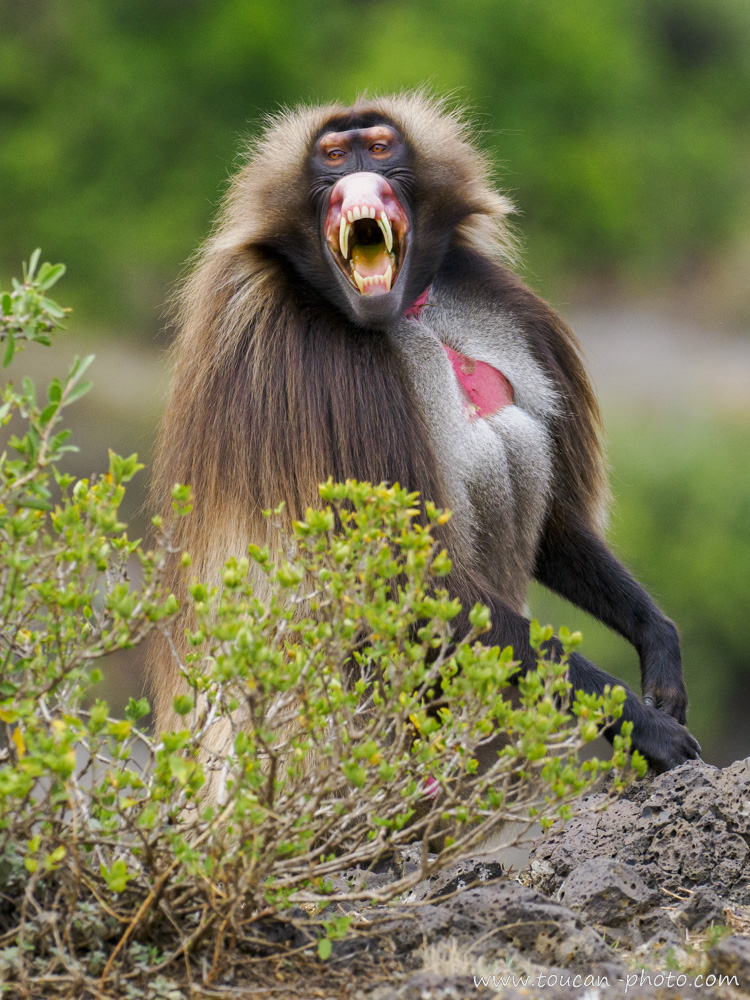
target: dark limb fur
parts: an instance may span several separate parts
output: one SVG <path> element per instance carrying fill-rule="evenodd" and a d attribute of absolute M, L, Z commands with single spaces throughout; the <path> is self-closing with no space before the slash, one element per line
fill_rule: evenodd
<path fill-rule="evenodd" d="M 540 542 L 534 574 L 541 583 L 591 614 L 617 632 L 634 646 L 640 656 L 642 689 L 644 700 L 684 724 L 686 719 L 687 695 L 682 675 L 679 640 L 676 628 L 592 529 L 577 519 L 570 517 L 565 522 L 548 525 Z"/>
<path fill-rule="evenodd" d="M 233 181 L 215 231 L 179 298 L 173 383 L 159 438 L 152 491 L 155 510 L 170 519 L 172 484 L 185 481 L 195 489 L 195 510 L 175 526 L 174 545 L 190 552 L 197 577 L 218 582 L 225 558 L 245 553 L 248 543 L 271 544 L 262 510 L 284 500 L 288 522 L 319 502 L 318 483 L 328 478 L 399 482 L 440 506 L 450 506 L 451 491 L 435 451 L 435 430 L 417 396 L 430 388 L 406 377 L 402 358 L 385 332 L 401 322 L 405 310 L 430 284 L 447 292 L 470 313 L 474 304 L 498 315 L 556 392 L 557 405 L 544 415 L 552 467 L 545 535 L 539 543 L 536 573 L 545 583 L 592 611 L 631 640 L 642 656 L 644 693 L 662 712 L 629 693 L 624 717 L 634 722 L 634 743 L 658 770 L 696 756 L 697 745 L 677 721 L 685 718 L 676 631 L 599 541 L 607 497 L 597 404 L 573 335 L 560 317 L 503 264 L 510 241 L 503 220 L 509 205 L 492 187 L 487 159 L 474 147 L 462 117 L 420 93 L 279 114 L 253 147 L 247 164 Z M 334 188 L 347 173 L 368 175 L 371 192 L 373 170 L 380 174 L 411 226 L 402 230 L 393 289 L 377 296 L 360 295 L 341 254 L 341 231 L 328 227 L 328 209 Z M 518 584 L 499 594 L 485 580 L 473 578 L 472 538 L 449 525 L 441 537 L 454 562 L 452 589 L 467 611 L 477 599 L 489 605 L 494 621 L 487 642 L 512 646 L 525 671 L 535 665 L 528 623 L 519 612 L 531 572 L 536 536 L 517 565 Z M 166 643 L 153 653 L 150 672 L 157 699 L 157 730 L 182 725 L 171 706 L 182 679 Z M 573 685 L 595 693 L 616 680 L 576 655 L 569 661 Z M 380 123 L 396 136 L 392 161 L 376 159 L 362 132 Z M 347 130 L 351 166 L 326 160 L 325 132 Z M 167 571 L 179 598 L 186 596 L 177 550 Z M 363 256 L 373 248 L 372 232 L 354 229 L 362 238 Z M 255 583 L 261 594 L 267 581 L 259 571 Z M 485 536 L 493 530 L 491 515 L 482 527 Z"/>
<path fill-rule="evenodd" d="M 665 771 L 689 759 L 697 759 L 701 753 L 699 744 L 677 720 L 641 701 L 623 682 L 603 671 L 577 653 L 572 653 L 569 659 L 569 677 L 573 690 L 602 695 L 606 685 L 623 687 L 627 694 L 622 716 L 603 733 L 610 742 L 620 732 L 623 722 L 633 722 L 632 743 L 643 755 L 657 772 Z M 520 662 L 520 675 L 537 667 L 537 653 L 530 645 L 530 623 L 525 617 L 509 608 L 496 598 L 486 593 L 477 598 L 489 607 L 491 614 L 491 630 L 481 638 L 487 645 L 512 646 L 515 658 Z M 472 604 L 472 597 L 464 593 L 461 597 L 464 609 L 457 620 L 458 635 L 469 631 L 468 612 Z M 553 638 L 547 646 L 547 652 L 557 659 L 563 654 L 559 640 Z"/>

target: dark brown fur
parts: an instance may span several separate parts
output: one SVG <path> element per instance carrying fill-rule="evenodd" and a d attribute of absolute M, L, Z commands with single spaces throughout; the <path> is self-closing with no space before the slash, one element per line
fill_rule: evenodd
<path fill-rule="evenodd" d="M 334 106 L 280 114 L 251 151 L 249 162 L 232 183 L 216 231 L 179 296 L 172 385 L 158 440 L 152 491 L 154 509 L 169 516 L 171 487 L 178 482 L 191 484 L 195 502 L 194 513 L 177 524 L 176 545 L 192 553 L 195 575 L 213 580 L 226 557 L 243 554 L 249 541 L 265 542 L 267 528 L 260 512 L 284 500 L 286 517 L 295 519 L 318 500 L 317 485 L 327 478 L 399 482 L 442 504 L 443 490 L 421 416 L 405 387 L 398 363 L 386 340 L 357 329 L 291 272 L 277 248 L 284 237 L 299 245 L 314 244 L 318 237 L 310 218 L 302 176 L 307 149 L 325 122 L 348 109 Z M 511 245 L 502 221 L 510 206 L 490 187 L 487 162 L 469 141 L 464 120 L 422 94 L 358 102 L 354 111 L 371 110 L 386 115 L 408 136 L 420 182 L 421 227 L 444 225 L 448 212 L 456 226 L 455 245 L 495 260 L 489 291 L 531 318 L 532 350 L 556 384 L 562 384 L 569 411 L 555 428 L 561 490 L 555 490 L 556 504 L 600 508 L 604 483 L 597 432 L 596 404 L 568 328 L 500 263 Z M 151 675 L 157 696 L 157 728 L 166 729 L 174 720 L 170 702 L 180 683 L 173 653 L 162 640 L 152 656 Z M 455 580 L 455 588 L 466 600 L 479 598 L 484 587 L 477 579 Z M 183 600 L 185 581 L 175 558 L 169 572 L 171 586 Z M 190 622 L 183 619 L 173 631 L 177 653 L 186 652 L 181 633 Z"/>

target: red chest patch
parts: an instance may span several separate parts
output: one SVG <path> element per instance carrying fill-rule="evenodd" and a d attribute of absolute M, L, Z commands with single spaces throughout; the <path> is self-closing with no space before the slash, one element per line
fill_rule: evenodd
<path fill-rule="evenodd" d="M 470 358 L 442 344 L 460 385 L 462 392 L 465 414 L 469 421 L 489 416 L 514 402 L 513 388 L 507 378 L 498 370 L 487 363 Z M 418 320 L 429 297 L 429 286 L 415 301 L 404 315 Z"/>
<path fill-rule="evenodd" d="M 470 421 L 491 415 L 514 402 L 512 386 L 506 377 L 499 371 L 487 363 L 473 359 L 457 352 L 443 344 L 444 349 L 461 387 L 466 417 Z"/>

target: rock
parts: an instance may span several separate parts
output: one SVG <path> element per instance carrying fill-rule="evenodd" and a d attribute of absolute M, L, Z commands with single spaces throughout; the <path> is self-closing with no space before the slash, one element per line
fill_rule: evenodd
<path fill-rule="evenodd" d="M 677 927 L 669 912 L 660 907 L 656 907 L 647 913 L 635 916 L 628 924 L 627 931 L 627 938 L 634 949 L 644 945 L 655 945 L 682 946 L 685 941 L 685 933 L 683 929 Z M 624 934 L 621 939 L 626 939 Z"/>
<path fill-rule="evenodd" d="M 705 887 L 729 903 L 750 905 L 750 757 L 722 770 L 700 762 L 689 762 L 662 775 L 636 783 L 613 803 L 604 793 L 597 793 L 584 800 L 582 811 L 564 827 L 537 843 L 531 851 L 529 881 L 547 893 L 556 891 L 575 868 L 593 858 L 610 858 L 631 866 L 647 886 L 677 892 Z"/>
<path fill-rule="evenodd" d="M 737 982 L 731 985 L 743 991 L 750 991 L 750 936 L 733 935 L 724 939 L 710 950 L 709 956 L 714 973 L 736 978 Z"/>
<path fill-rule="evenodd" d="M 375 866 L 375 871 L 391 871 L 398 877 L 412 874 L 420 869 L 422 862 L 422 843 L 415 843 L 400 848 Z M 427 860 L 431 862 L 435 859 L 436 854 L 428 853 Z"/>
<path fill-rule="evenodd" d="M 332 879 L 333 888 L 337 893 L 357 890 L 382 888 L 396 881 L 398 876 L 391 871 L 380 872 L 359 868 L 352 868 L 344 871 Z"/>
<path fill-rule="evenodd" d="M 456 921 L 450 913 L 440 906 L 428 904 L 423 906 L 415 907 L 407 905 L 391 907 L 386 911 L 373 910 L 371 915 L 379 917 L 393 914 L 394 920 L 383 925 L 379 930 L 379 937 L 388 939 L 395 954 L 402 960 L 408 958 L 409 954 L 436 940 L 441 941 L 452 937 L 467 938 L 474 932 L 475 926 L 470 920 Z"/>
<path fill-rule="evenodd" d="M 573 909 L 584 913 L 588 919 L 597 924 L 610 928 L 627 924 L 634 916 L 644 913 L 661 902 L 660 894 L 646 885 L 634 868 L 608 858 L 593 858 L 577 866 L 567 877 L 558 890 L 556 898 Z"/>
<path fill-rule="evenodd" d="M 418 871 L 422 863 L 421 844 L 415 844 L 386 853 L 373 864 L 366 868 L 355 867 L 345 870 L 331 880 L 336 893 L 365 889 L 378 889 L 383 888 L 404 877 Z M 343 911 L 360 910 L 361 903 L 337 903 Z M 460 862 L 459 865 L 468 865 L 478 866 L 479 862 Z M 428 861 L 433 861 L 436 855 L 428 854 Z M 434 875 L 431 879 L 437 879 L 440 875 Z"/>
<path fill-rule="evenodd" d="M 415 887 L 412 901 L 419 901 L 423 899 L 434 899 L 454 893 L 476 883 L 486 884 L 497 879 L 507 877 L 507 873 L 503 865 L 498 862 L 487 862 L 480 858 L 470 858 L 458 862 L 448 868 L 429 877 Z"/>
<path fill-rule="evenodd" d="M 479 963 L 481 959 L 495 962 L 511 953 L 533 962 L 584 971 L 605 962 L 618 964 L 619 958 L 595 930 L 586 926 L 580 916 L 562 904 L 516 882 L 502 879 L 467 889 L 437 903 L 405 904 L 369 911 L 370 918 L 393 917 L 387 923 L 379 924 L 372 937 L 377 936 L 379 954 L 393 958 L 403 965 L 413 968 L 424 948 L 436 944 L 449 947 Z"/>
<path fill-rule="evenodd" d="M 530 859 L 527 882 L 546 895 L 553 895 L 561 884 L 560 872 L 562 865 L 556 867 L 548 861 L 538 858 Z M 569 866 L 567 874 L 571 870 Z"/>
<path fill-rule="evenodd" d="M 691 978 L 665 969 L 665 956 L 679 956 L 680 967 L 690 967 L 685 935 L 722 920 L 726 905 L 750 905 L 750 758 L 722 771 L 696 761 L 634 785 L 615 801 L 602 790 L 588 798 L 586 807 L 566 826 L 537 844 L 532 853 L 527 886 L 510 879 L 501 864 L 478 858 L 464 860 L 418 883 L 408 902 L 367 911 L 374 924 L 357 944 L 334 942 L 333 957 L 351 970 L 373 964 L 394 969 L 394 979 L 387 984 L 374 982 L 360 994 L 365 1000 L 452 1000 L 477 995 L 500 995 L 505 1000 L 529 1000 L 535 977 L 545 976 L 544 997 L 548 1000 L 581 1000 L 582 987 L 569 985 L 574 975 L 604 977 L 609 981 L 592 987 L 599 1000 L 621 998 L 626 982 L 631 996 L 660 1000 L 667 994 L 684 995 L 682 985 L 670 986 L 667 979 Z M 750 938 L 733 935 L 710 950 L 711 975 L 735 977 L 740 990 L 750 991 Z M 349 879 L 379 885 L 419 869 L 422 848 L 418 845 L 380 864 L 374 873 L 347 872 Z M 710 981 L 700 989 L 706 999 L 729 995 Z M 636 973 L 620 959 L 623 953 L 644 969 Z M 527 974 L 531 979 L 525 986 L 517 980 Z M 609 942 L 619 943 L 624 952 L 616 952 Z"/>
<path fill-rule="evenodd" d="M 677 921 L 683 926 L 690 930 L 701 931 L 713 923 L 719 923 L 723 922 L 725 906 L 720 898 L 710 889 L 699 888 L 694 891 L 677 913 Z"/>
<path fill-rule="evenodd" d="M 598 963 L 617 960 L 615 954 L 598 933 L 585 925 L 581 918 L 567 907 L 513 881 L 495 881 L 486 885 L 466 890 L 434 908 L 450 915 L 452 934 L 467 951 L 478 957 L 495 957 L 499 951 L 505 954 L 509 946 L 533 961 L 561 966 L 569 969 L 588 968 Z"/>

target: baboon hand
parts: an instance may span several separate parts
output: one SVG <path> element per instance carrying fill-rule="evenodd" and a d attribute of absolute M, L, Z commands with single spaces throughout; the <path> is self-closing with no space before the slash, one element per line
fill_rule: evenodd
<path fill-rule="evenodd" d="M 689 760 L 700 759 L 701 747 L 688 730 L 673 717 L 647 704 L 643 708 L 643 716 L 633 723 L 632 744 L 646 759 L 652 768 L 659 773 L 669 770 Z"/>

